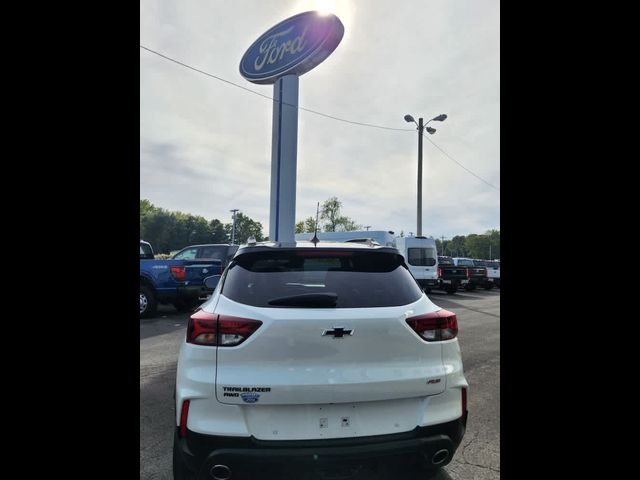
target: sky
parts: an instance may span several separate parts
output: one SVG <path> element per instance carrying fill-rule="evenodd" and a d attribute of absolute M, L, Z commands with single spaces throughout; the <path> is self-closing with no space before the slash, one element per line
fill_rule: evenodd
<path fill-rule="evenodd" d="M 404 114 L 427 120 L 445 112 L 449 118 L 429 124 L 438 130 L 428 138 L 495 189 L 464 170 L 425 139 L 423 149 L 423 235 L 438 237 L 480 233 L 500 227 L 500 150 L 499 140 L 500 104 L 499 0 L 270 0 L 140 0 L 140 44 L 203 71 L 271 97 L 274 86 L 252 84 L 239 74 L 239 61 L 247 49 L 264 32 L 286 18 L 305 11 L 322 8 L 337 15 L 346 29 L 341 43 L 325 61 L 299 78 L 299 106 L 344 119 L 401 129 L 397 131 L 353 125 L 299 110 L 298 132 L 296 221 L 315 215 L 316 204 L 336 195 L 343 205 L 342 214 L 373 230 L 416 232 L 418 147 L 415 125 L 404 122 Z M 146 198 L 156 206 L 230 222 L 233 208 L 263 224 L 265 236 L 269 231 L 272 101 L 173 63 L 140 48 L 140 198 Z"/>

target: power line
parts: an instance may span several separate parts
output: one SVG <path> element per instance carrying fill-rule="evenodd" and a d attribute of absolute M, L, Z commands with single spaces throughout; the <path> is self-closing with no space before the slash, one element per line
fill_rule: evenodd
<path fill-rule="evenodd" d="M 156 51 L 142 45 L 139 46 L 141 48 L 160 57 L 184 67 L 202 74 L 228 84 L 270 100 L 275 101 L 272 97 L 250 89 L 225 79 L 196 68 Z M 319 112 L 308 108 L 290 104 L 286 102 L 281 102 L 286 105 L 292 106 L 304 111 L 324 117 L 351 124 L 368 127 L 396 131 L 414 131 L 414 129 L 403 129 L 390 127 L 354 121 Z M 424 137 L 447 157 L 469 173 L 497 191 L 501 190 L 500 189 L 482 178 L 456 160 L 429 138 L 423 134 Z"/>
<path fill-rule="evenodd" d="M 141 48 L 172 62 L 184 67 L 205 75 L 223 82 L 273 101 L 273 98 L 230 81 L 196 68 L 160 53 L 142 45 L 139 46 Z M 282 102 L 282 104 L 295 107 L 301 110 L 321 116 L 343 122 L 351 124 L 382 129 L 397 131 L 413 131 L 413 129 L 403 129 L 390 127 L 354 121 L 338 117 L 320 112 L 307 108 L 290 104 L 286 102 Z"/>
<path fill-rule="evenodd" d="M 452 157 L 445 151 L 425 135 L 423 134 L 424 138 L 425 138 L 446 156 L 462 168 L 489 186 L 493 188 L 498 191 L 500 191 L 500 189 L 484 179 L 473 172 Z"/>

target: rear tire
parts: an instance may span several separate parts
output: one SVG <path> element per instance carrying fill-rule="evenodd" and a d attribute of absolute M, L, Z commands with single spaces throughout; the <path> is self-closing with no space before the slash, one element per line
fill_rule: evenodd
<path fill-rule="evenodd" d="M 457 289 L 458 288 L 454 288 L 450 287 L 448 288 L 445 289 L 445 290 L 448 295 L 452 295 L 456 293 Z"/>
<path fill-rule="evenodd" d="M 154 293 L 153 289 L 146 285 L 140 283 L 140 318 L 149 318 L 154 316 L 156 312 L 157 308 L 157 300 Z"/>
<path fill-rule="evenodd" d="M 195 474 L 189 470 L 182 457 L 182 455 L 179 449 L 177 438 L 177 434 L 174 435 L 173 456 L 172 468 L 173 472 L 173 480 L 195 480 Z"/>

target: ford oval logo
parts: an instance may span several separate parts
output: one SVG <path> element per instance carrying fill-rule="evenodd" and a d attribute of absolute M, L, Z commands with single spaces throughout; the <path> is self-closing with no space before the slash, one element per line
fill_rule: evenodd
<path fill-rule="evenodd" d="M 283 76 L 293 74 L 300 76 L 310 70 L 323 61 L 333 52 L 340 42 L 344 33 L 344 27 L 338 17 L 332 14 L 322 15 L 314 11 L 308 11 L 291 17 L 278 24 L 263 34 L 251 45 L 242 58 L 240 64 L 240 72 L 242 76 L 253 83 L 264 84 L 274 83 L 277 79 Z"/>

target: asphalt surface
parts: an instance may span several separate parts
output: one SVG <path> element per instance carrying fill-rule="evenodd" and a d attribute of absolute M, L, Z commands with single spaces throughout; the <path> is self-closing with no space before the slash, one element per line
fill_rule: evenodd
<path fill-rule="evenodd" d="M 473 292 L 461 292 L 452 296 L 434 291 L 429 295 L 434 303 L 457 314 L 460 340 L 466 377 L 470 385 L 468 397 L 469 416 L 466 434 L 451 463 L 433 477 L 417 472 L 388 472 L 375 477 L 369 474 L 364 477 L 370 480 L 394 479 L 413 480 L 431 478 L 435 480 L 496 480 L 500 478 L 500 290 L 477 290 Z M 140 480 L 172 479 L 171 466 L 174 419 L 173 391 L 175 382 L 176 365 L 180 344 L 185 334 L 188 314 L 178 313 L 171 307 L 160 307 L 156 318 L 140 320 Z"/>

